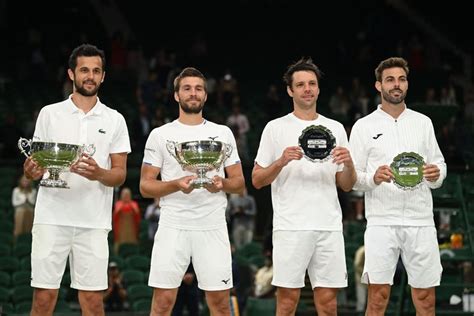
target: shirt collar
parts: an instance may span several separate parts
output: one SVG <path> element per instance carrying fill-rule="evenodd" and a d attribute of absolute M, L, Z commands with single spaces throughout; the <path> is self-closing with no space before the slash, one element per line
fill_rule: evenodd
<path fill-rule="evenodd" d="M 382 104 L 379 104 L 377 107 L 377 112 L 381 115 L 392 120 L 396 118 L 393 117 L 389 114 L 383 110 L 382 109 Z M 402 119 L 408 115 L 409 111 L 405 103 L 404 105 L 404 109 L 401 113 L 397 119 L 398 120 Z"/>
<path fill-rule="evenodd" d="M 88 115 L 98 115 L 102 114 L 104 107 L 105 106 L 101 103 L 99 98 L 97 96 L 97 101 L 94 107 L 89 111 Z M 80 109 L 76 106 L 72 100 L 72 93 L 68 98 L 67 102 L 68 110 L 69 111 L 72 113 L 79 113 L 80 111 Z"/>

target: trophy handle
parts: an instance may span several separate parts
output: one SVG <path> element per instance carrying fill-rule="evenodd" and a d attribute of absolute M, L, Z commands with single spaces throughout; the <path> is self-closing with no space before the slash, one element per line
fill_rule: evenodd
<path fill-rule="evenodd" d="M 231 145 L 226 143 L 224 144 L 225 146 L 225 150 L 224 148 L 225 152 L 225 159 L 229 158 L 231 155 L 233 151 L 233 149 Z"/>
<path fill-rule="evenodd" d="M 81 150 L 81 154 L 84 153 L 90 156 L 93 156 L 96 151 L 96 148 L 94 144 L 91 144 L 87 145 L 83 145 Z"/>
<path fill-rule="evenodd" d="M 176 153 L 176 146 L 178 143 L 173 141 L 167 140 L 166 147 L 169 153 L 176 159 L 178 159 Z"/>
<path fill-rule="evenodd" d="M 20 138 L 18 141 L 18 148 L 20 149 L 21 153 L 25 155 L 27 158 L 30 157 L 31 142 L 33 141 L 21 137 Z M 27 147 L 30 150 L 26 151 Z"/>
<path fill-rule="evenodd" d="M 226 143 L 223 143 L 223 155 L 222 159 L 219 160 L 220 162 L 216 168 L 217 171 L 219 171 L 221 166 L 222 166 L 225 160 L 230 157 L 231 153 L 232 153 L 233 149 L 231 145 Z"/>

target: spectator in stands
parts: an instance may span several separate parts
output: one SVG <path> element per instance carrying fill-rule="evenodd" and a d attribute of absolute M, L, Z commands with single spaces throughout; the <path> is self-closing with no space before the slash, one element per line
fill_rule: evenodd
<path fill-rule="evenodd" d="M 12 198 L 12 205 L 15 211 L 14 216 L 14 231 L 13 233 L 16 238 L 19 234 L 31 233 L 33 223 L 34 211 L 34 206 L 36 201 L 37 189 L 33 186 L 33 182 L 24 175 L 22 175 L 18 182 L 18 186 L 13 189 Z"/>
<path fill-rule="evenodd" d="M 151 120 L 151 129 L 162 126 L 163 125 L 170 122 L 170 120 L 165 114 L 165 110 L 163 106 L 162 105 L 158 105 L 155 110 L 154 115 Z"/>
<path fill-rule="evenodd" d="M 132 199 L 132 193 L 129 187 L 125 187 L 121 189 L 120 199 L 115 202 L 113 214 L 114 242 L 115 251 L 117 254 L 121 244 L 128 243 L 138 244 L 139 238 L 139 232 L 141 216 L 139 205 L 136 201 Z"/>
<path fill-rule="evenodd" d="M 237 79 L 233 75 L 230 69 L 226 69 L 223 76 L 220 78 L 217 89 L 217 103 L 220 108 L 229 108 L 232 104 L 234 99 L 239 97 L 239 88 Z"/>
<path fill-rule="evenodd" d="M 315 306 L 319 315 L 335 315 L 337 311 L 337 296 L 338 288 L 347 287 L 347 275 L 342 228 L 342 213 L 337 194 L 337 185 L 345 191 L 351 190 L 356 178 L 354 167 L 347 146 L 347 136 L 343 124 L 318 114 L 316 107 L 319 91 L 320 70 L 309 58 L 303 58 L 289 66 L 284 76 L 289 96 L 293 99 L 293 112 L 287 115 L 269 122 L 263 131 L 252 175 L 252 184 L 259 189 L 271 183 L 273 207 L 273 285 L 278 287 L 277 294 L 277 315 L 291 315 L 295 313 L 300 294 L 300 288 L 304 287 L 307 270 L 314 293 Z M 335 136 L 335 147 L 331 152 L 330 160 L 322 161 L 323 156 L 316 155 L 302 142 L 303 148 L 297 145 L 300 138 L 310 138 L 313 132 L 318 133 L 313 126 L 325 126 Z"/>
<path fill-rule="evenodd" d="M 425 96 L 424 103 L 428 105 L 438 105 L 440 104 L 437 98 L 435 88 L 431 87 L 428 87 L 425 92 Z"/>
<path fill-rule="evenodd" d="M 153 241 L 157 230 L 158 229 L 160 214 L 161 213 L 160 200 L 159 198 L 155 198 L 153 203 L 149 205 L 148 206 L 145 212 L 144 218 L 149 221 L 148 222 L 148 239 Z"/>
<path fill-rule="evenodd" d="M 163 92 L 163 87 L 159 84 L 158 79 L 158 72 L 150 70 L 147 78 L 145 81 L 138 83 L 136 92 L 137 98 L 137 104 L 144 104 L 148 109 L 150 111 L 155 108 L 159 103 L 160 105 L 162 100 L 164 91 Z"/>
<path fill-rule="evenodd" d="M 365 211 L 367 222 L 367 228 L 365 234 L 365 262 L 362 281 L 368 284 L 368 298 L 367 315 L 384 315 L 387 306 L 396 266 L 400 255 L 408 274 L 408 283 L 412 289 L 412 298 L 418 315 L 435 315 L 435 289 L 440 283 L 442 269 L 434 220 L 431 190 L 441 186 L 446 175 L 446 164 L 438 145 L 431 120 L 426 116 L 407 108 L 405 101 L 408 88 L 408 64 L 403 58 L 393 57 L 382 61 L 375 70 L 376 81 L 375 86 L 381 97 L 382 102 L 374 112 L 356 122 L 351 131 L 350 143 L 358 178 L 353 189 L 365 191 Z M 423 158 L 423 179 L 419 187 L 414 190 L 404 190 L 394 185 L 394 173 L 389 165 L 401 152 L 415 152 Z"/>
<path fill-rule="evenodd" d="M 62 277 L 69 257 L 71 273 L 71 287 L 77 289 L 82 313 L 88 315 L 104 315 L 103 306 L 103 292 L 107 287 L 108 247 L 107 237 L 111 227 L 111 212 L 113 200 L 113 188 L 120 185 L 125 181 L 127 155 L 130 151 L 130 143 L 125 119 L 120 113 L 102 104 L 96 95 L 105 76 L 105 56 L 103 51 L 92 45 L 82 44 L 73 50 L 69 60 L 69 78 L 74 84 L 74 92 L 67 100 L 43 107 L 39 114 L 33 138 L 37 141 L 79 144 L 96 144 L 96 151 L 92 157 L 84 153 L 77 162 L 70 168 L 70 172 L 62 175 L 69 184 L 70 189 L 39 188 L 34 217 L 31 262 L 31 286 L 35 288 L 33 298 L 31 315 L 52 315 L 54 310 Z M 23 165 L 26 178 L 38 180 L 45 174 L 46 170 L 42 168 L 28 157 Z"/>
<path fill-rule="evenodd" d="M 116 262 L 113 261 L 109 263 L 108 276 L 108 288 L 105 290 L 103 298 L 106 312 L 117 312 L 124 311 L 126 306 L 127 294 L 126 286 L 122 279 L 121 273 L 118 266 Z"/>
<path fill-rule="evenodd" d="M 281 115 L 283 104 L 278 88 L 276 84 L 270 84 L 266 93 L 264 103 L 264 113 L 260 113 L 269 121 Z"/>
<path fill-rule="evenodd" d="M 350 105 L 349 99 L 342 86 L 340 84 L 336 89 L 335 93 L 330 97 L 329 103 L 329 107 L 332 113 L 333 114 L 340 118 L 342 121 L 346 121 L 348 119 L 348 115 L 351 104 Z"/>
<path fill-rule="evenodd" d="M 183 277 L 182 281 L 177 293 L 176 302 L 172 312 L 172 316 L 183 316 L 181 315 L 198 316 L 199 314 L 199 295 L 200 295 L 195 273 L 193 267 L 192 263 L 191 263 Z M 187 314 L 183 313 L 186 306 Z"/>
<path fill-rule="evenodd" d="M 241 194 L 231 194 L 228 203 L 228 212 L 230 217 L 233 242 L 236 248 L 238 249 L 252 241 L 255 226 L 256 204 L 254 197 L 248 194 L 247 190 L 245 189 Z"/>
<path fill-rule="evenodd" d="M 272 255 L 271 252 L 265 253 L 265 265 L 257 270 L 254 280 L 254 296 L 260 298 L 273 298 L 275 295 L 276 287 L 272 285 L 273 271 Z"/>
<path fill-rule="evenodd" d="M 136 149 L 140 152 L 143 151 L 146 140 L 151 130 L 151 122 L 148 110 L 148 107 L 144 104 L 138 104 L 138 115 L 134 121 L 131 133 L 133 135 L 132 144 L 132 149 Z"/>
<path fill-rule="evenodd" d="M 236 138 L 237 144 L 237 148 L 241 157 L 243 161 L 247 161 L 249 158 L 248 148 L 247 135 L 250 129 L 250 125 L 247 117 L 245 114 L 241 113 L 240 106 L 237 99 L 232 107 L 232 111 L 231 115 L 227 117 L 226 125 L 237 132 Z"/>
<path fill-rule="evenodd" d="M 445 86 L 441 87 L 440 94 L 440 104 L 443 105 L 457 105 L 456 94 L 454 87 L 451 85 L 447 85 L 449 86 Z"/>
<path fill-rule="evenodd" d="M 146 144 L 140 180 L 140 189 L 143 197 L 160 198 L 161 209 L 160 222 L 153 246 L 149 285 L 154 288 L 151 315 L 166 314 L 170 313 L 176 298 L 176 294 L 191 259 L 197 276 L 198 286 L 206 292 L 206 298 L 211 314 L 228 315 L 230 311 L 229 300 L 229 290 L 232 286 L 231 253 L 225 218 L 227 202 L 226 193 L 241 193 L 245 186 L 243 174 L 234 138 L 230 129 L 226 126 L 218 125 L 203 118 L 202 110 L 207 97 L 205 76 L 198 70 L 190 67 L 184 69 L 175 80 L 174 97 L 179 105 L 179 116 L 177 120 L 155 129 L 151 132 Z M 195 188 L 192 181 L 197 177 L 184 171 L 167 149 L 167 141 L 181 142 L 199 140 L 208 140 L 212 138 L 228 144 L 234 148 L 229 158 L 225 160 L 223 167 L 213 173 L 212 183 Z"/>

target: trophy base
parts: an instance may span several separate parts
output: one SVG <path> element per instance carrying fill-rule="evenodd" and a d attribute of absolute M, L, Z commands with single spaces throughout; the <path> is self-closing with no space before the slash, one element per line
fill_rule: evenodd
<path fill-rule="evenodd" d="M 60 179 L 56 180 L 50 179 L 44 179 L 40 181 L 40 186 L 54 188 L 60 188 L 69 189 L 70 187 L 68 186 L 66 181 Z"/>
<path fill-rule="evenodd" d="M 197 189 L 204 188 L 206 185 L 211 184 L 212 184 L 212 180 L 208 178 L 196 178 L 198 179 L 194 179 L 192 183 L 193 188 Z"/>

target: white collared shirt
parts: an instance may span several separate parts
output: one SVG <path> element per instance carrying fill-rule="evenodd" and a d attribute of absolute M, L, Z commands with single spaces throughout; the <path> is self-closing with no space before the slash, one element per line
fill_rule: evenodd
<path fill-rule="evenodd" d="M 94 145 L 96 149 L 93 158 L 101 168 L 110 169 L 111 165 L 110 153 L 130 153 L 130 142 L 125 119 L 119 112 L 106 106 L 97 99 L 96 105 L 86 114 L 74 105 L 70 96 L 67 100 L 46 106 L 41 109 L 36 124 L 33 141 L 55 142 L 82 145 Z M 34 223 L 70 226 L 85 228 L 98 228 L 111 229 L 111 220 L 113 192 L 113 187 L 108 187 L 97 181 L 91 181 L 79 175 L 68 172 L 63 172 L 60 177 L 68 183 L 70 189 L 40 187 L 36 205 Z"/>
<path fill-rule="evenodd" d="M 357 179 L 354 190 L 365 191 L 365 211 L 368 225 L 394 225 L 417 226 L 434 226 L 431 189 L 440 187 L 446 175 L 446 165 L 436 139 L 433 126 L 430 118 L 418 112 L 406 108 L 397 119 L 382 110 L 380 104 L 378 109 L 357 121 L 352 128 L 350 136 L 350 148 L 357 174 Z M 375 184 L 373 178 L 378 167 L 382 165 L 390 165 L 395 157 L 403 152 L 414 152 L 423 157 L 425 163 L 438 165 L 440 172 L 440 178 L 435 182 L 423 181 L 420 187 L 412 191 L 405 191 L 397 187 L 392 183 L 383 182 L 379 185 Z"/>

